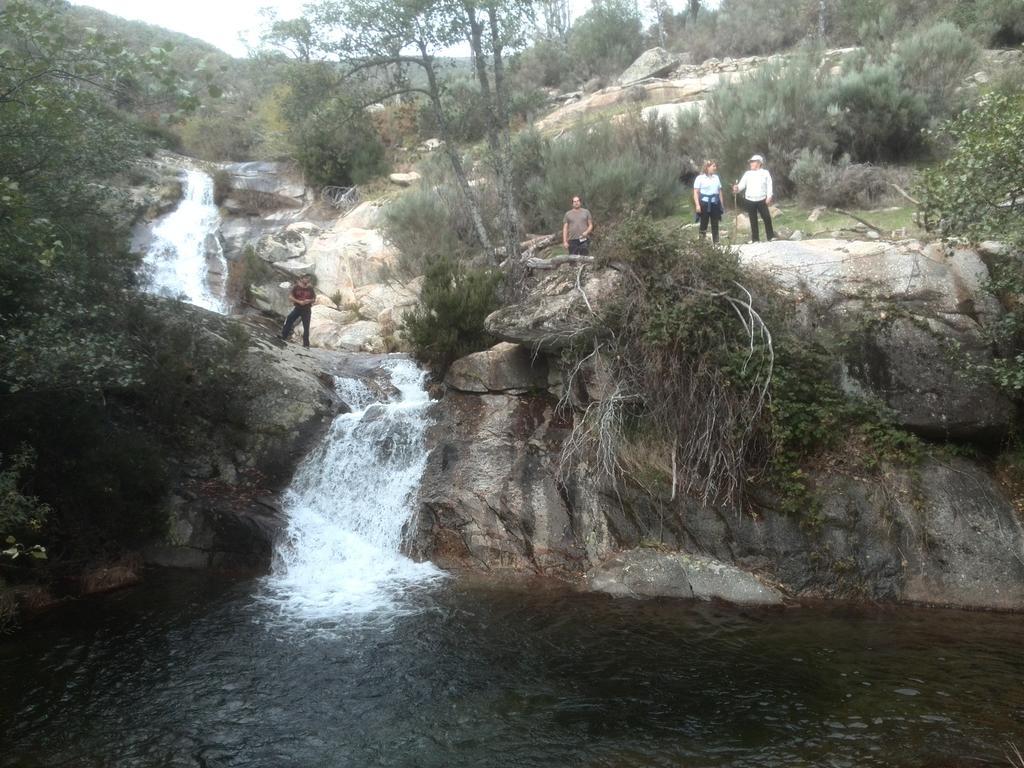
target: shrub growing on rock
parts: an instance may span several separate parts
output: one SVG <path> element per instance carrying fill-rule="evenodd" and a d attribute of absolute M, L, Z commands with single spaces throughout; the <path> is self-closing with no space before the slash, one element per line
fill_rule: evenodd
<path fill-rule="evenodd" d="M 484 319 L 498 307 L 497 290 L 501 275 L 492 270 L 474 268 L 447 255 L 433 257 L 427 267 L 419 304 L 415 310 L 405 315 L 400 328 L 402 334 L 411 345 L 417 358 L 427 363 L 443 374 L 454 360 L 467 354 L 487 348 L 495 341 L 484 329 Z"/>

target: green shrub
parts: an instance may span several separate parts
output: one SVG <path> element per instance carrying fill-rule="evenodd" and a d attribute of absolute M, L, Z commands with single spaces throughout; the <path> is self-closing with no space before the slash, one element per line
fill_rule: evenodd
<path fill-rule="evenodd" d="M 481 249 L 471 215 L 462 190 L 456 184 L 450 163 L 441 155 L 435 155 L 418 167 L 422 177 L 420 184 L 405 191 L 385 209 L 383 227 L 385 237 L 398 251 L 398 269 L 404 276 L 421 275 L 432 258 L 439 254 L 447 254 L 460 261 L 468 260 L 481 253 Z M 497 206 L 492 187 L 477 185 L 472 191 L 482 208 L 486 226 L 497 222 Z M 496 227 L 492 226 L 490 234 L 494 236 Z"/>
<path fill-rule="evenodd" d="M 709 54 L 716 57 L 761 55 L 785 50 L 797 44 L 814 29 L 812 5 L 800 0 L 722 0 L 719 6 L 717 22 L 714 34 L 714 47 Z"/>
<path fill-rule="evenodd" d="M 839 151 L 849 154 L 852 159 L 859 162 L 879 160 L 903 160 L 921 154 L 926 144 L 924 131 L 929 121 L 929 109 L 924 97 L 904 87 L 900 71 L 894 63 L 865 65 L 863 69 L 844 73 L 832 84 L 828 94 L 828 102 L 835 114 L 835 133 Z"/>
<path fill-rule="evenodd" d="M 335 99 L 305 117 L 296 130 L 294 138 L 296 161 L 306 177 L 307 183 L 316 186 L 332 185 L 349 186 L 363 183 L 386 172 L 387 166 L 385 150 L 366 113 L 339 99 Z"/>
<path fill-rule="evenodd" d="M 964 77 L 974 71 L 980 57 L 979 46 L 950 22 L 941 22 L 897 42 L 893 54 L 894 62 L 898 68 L 903 89 L 923 98 L 933 119 L 941 119 L 959 112 L 964 105 L 965 97 L 961 88 Z"/>
<path fill-rule="evenodd" d="M 922 218 L 928 228 L 942 233 L 977 239 L 1003 239 L 1020 246 L 1024 245 L 1024 203 L 1021 197 L 1021 180 L 1024 176 L 1024 93 L 995 92 L 985 96 L 975 108 L 964 112 L 936 137 L 951 144 L 941 163 L 925 172 L 923 180 Z"/>
<path fill-rule="evenodd" d="M 469 73 L 459 73 L 445 78 L 441 101 L 451 140 L 466 143 L 473 143 L 479 141 L 486 135 L 486 113 L 482 106 L 482 100 L 478 83 Z M 418 121 L 420 135 L 426 137 L 437 136 L 440 131 L 433 106 L 424 100 L 420 108 Z"/>
<path fill-rule="evenodd" d="M 544 141 L 538 161 L 536 145 L 527 149 L 525 144 L 520 147 L 534 155 L 532 160 L 520 162 L 518 166 L 525 176 L 520 182 L 523 191 L 522 206 L 524 221 L 529 231 L 546 232 L 560 231 L 563 217 L 573 195 L 579 194 L 593 215 L 598 228 L 605 227 L 631 210 L 645 212 L 655 217 L 662 217 L 672 212 L 679 196 L 679 160 L 670 148 L 671 142 L 666 125 L 635 116 L 618 126 L 604 124 L 575 130 L 553 141 Z"/>
<path fill-rule="evenodd" d="M 501 277 L 496 271 L 475 269 L 446 255 L 434 257 L 427 267 L 419 306 L 403 318 L 400 331 L 412 347 L 416 356 L 443 374 L 454 360 L 467 354 L 487 348 L 494 341 L 484 329 L 484 319 L 498 307 L 497 289 Z"/>
<path fill-rule="evenodd" d="M 916 451 L 917 442 L 891 426 L 885 411 L 873 403 L 848 399 L 839 386 L 840 358 L 796 325 L 785 300 L 767 279 L 743 268 L 735 255 L 699 241 L 676 240 L 644 217 L 629 217 L 617 228 L 602 251 L 601 258 L 629 268 L 628 289 L 603 317 L 611 333 L 569 353 L 565 369 L 573 371 L 597 354 L 607 368 L 606 394 L 577 419 L 565 458 L 570 467 L 581 449 L 589 452 L 588 462 L 616 478 L 638 481 L 650 473 L 673 480 L 681 494 L 700 498 L 705 503 L 744 504 L 750 483 L 772 491 L 783 511 L 806 515 L 813 513 L 813 493 L 804 467 L 820 452 L 840 448 L 853 436 L 868 445 L 867 457 L 882 451 L 886 458 L 904 458 Z M 656 467 L 635 467 L 638 454 L 657 463 Z"/>
<path fill-rule="evenodd" d="M 8 457 L 0 454 L 0 551 L 0 557 L 16 558 L 27 552 L 30 556 L 45 557 L 45 549 L 33 542 L 38 536 L 46 518 L 50 513 L 50 507 L 26 490 L 36 461 L 35 451 L 24 445 L 15 455 Z"/>
<path fill-rule="evenodd" d="M 723 181 L 730 176 L 737 178 L 747 167 L 747 158 L 754 152 L 766 155 L 766 165 L 772 173 L 778 192 L 787 190 L 792 164 L 802 149 L 816 150 L 830 157 L 835 145 L 828 111 L 824 77 L 810 57 L 801 57 L 787 64 L 777 63 L 767 64 L 738 83 L 718 88 L 708 98 L 705 112 L 700 121 L 699 141 L 705 148 L 700 154 L 710 151 L 719 157 Z"/>
<path fill-rule="evenodd" d="M 563 41 L 549 39 L 541 39 L 513 58 L 511 68 L 513 76 L 526 87 L 541 88 L 559 88 L 570 85 L 574 82 L 576 75 L 576 64 Z"/>

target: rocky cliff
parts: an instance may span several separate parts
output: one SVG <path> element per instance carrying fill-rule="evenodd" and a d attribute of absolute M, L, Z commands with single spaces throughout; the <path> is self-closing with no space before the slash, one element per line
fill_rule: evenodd
<path fill-rule="evenodd" d="M 813 468 L 811 480 L 822 508 L 805 517 L 784 514 L 767 498 L 752 512 L 718 509 L 599 479 L 584 460 L 560 472 L 560 452 L 583 403 L 599 401 L 608 385 L 598 363 L 576 377 L 585 391 L 566 392 L 561 350 L 569 343 L 601 334 L 600 311 L 622 288 L 622 277 L 615 270 L 566 266 L 541 279 L 526 300 L 490 315 L 486 325 L 504 343 L 456 362 L 448 373 L 446 394 L 435 406 L 434 448 L 424 478 L 411 537 L 413 553 L 449 567 L 474 569 L 509 577 L 541 573 L 572 580 L 612 594 L 720 597 L 739 602 L 773 603 L 785 597 L 836 597 L 1024 610 L 1024 534 L 1019 513 L 983 463 L 937 452 L 912 467 L 880 462 L 868 473 L 853 462 L 833 461 Z M 801 333 L 850 339 L 842 347 L 839 382 L 851 397 L 873 396 L 889 406 L 897 424 L 928 439 L 990 442 L 1005 432 L 1012 417 L 1011 403 L 964 372 L 965 358 L 980 366 L 992 358 L 983 329 L 1000 316 L 1000 306 L 981 288 L 988 274 L 977 251 L 916 242 L 877 243 L 819 240 L 741 246 L 741 261 L 774 279 L 795 306 Z"/>

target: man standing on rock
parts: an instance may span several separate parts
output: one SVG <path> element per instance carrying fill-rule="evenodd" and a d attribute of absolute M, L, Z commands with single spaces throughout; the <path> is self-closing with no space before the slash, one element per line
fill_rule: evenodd
<path fill-rule="evenodd" d="M 565 213 L 563 221 L 563 245 L 567 248 L 569 255 L 589 255 L 589 236 L 593 228 L 593 220 L 589 211 L 581 206 L 581 198 L 577 195 L 572 198 L 572 208 Z"/>
<path fill-rule="evenodd" d="M 289 297 L 294 306 L 292 310 L 287 317 L 282 332 L 282 338 L 286 341 L 290 339 L 296 321 L 301 319 L 303 327 L 303 346 L 308 349 L 312 306 L 316 300 L 315 291 L 311 285 L 311 275 L 303 274 L 292 288 Z"/>
<path fill-rule="evenodd" d="M 760 154 L 755 154 L 748 160 L 750 169 L 744 173 L 739 182 L 733 185 L 733 193 L 744 191 L 744 203 L 750 224 L 752 242 L 759 242 L 759 226 L 757 217 L 759 213 L 764 221 L 767 240 L 771 241 L 774 237 L 774 231 L 769 207 L 773 201 L 773 187 L 771 175 L 763 166 L 764 159 Z"/>

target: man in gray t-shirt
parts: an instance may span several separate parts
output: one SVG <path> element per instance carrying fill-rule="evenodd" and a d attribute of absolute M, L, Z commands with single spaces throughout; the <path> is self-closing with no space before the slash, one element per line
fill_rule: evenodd
<path fill-rule="evenodd" d="M 593 220 L 588 209 L 581 207 L 581 198 L 575 195 L 572 199 L 572 208 L 565 213 L 563 221 L 563 245 L 567 248 L 569 255 L 588 255 L 589 241 L 589 236 L 593 228 Z"/>

